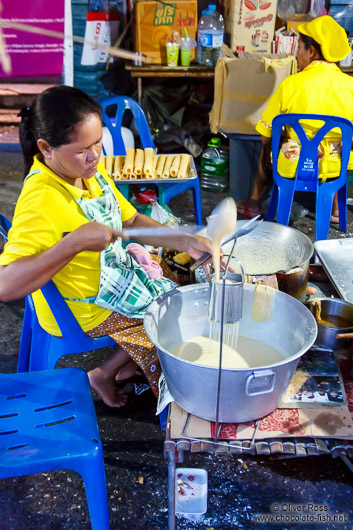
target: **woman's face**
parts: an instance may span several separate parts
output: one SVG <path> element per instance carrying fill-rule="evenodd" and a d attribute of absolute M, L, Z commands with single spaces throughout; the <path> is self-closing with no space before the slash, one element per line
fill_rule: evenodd
<path fill-rule="evenodd" d="M 312 59 L 312 51 L 310 46 L 307 50 L 304 46 L 304 44 L 300 37 L 298 47 L 296 58 L 297 58 L 298 67 L 301 71 L 311 63 Z"/>
<path fill-rule="evenodd" d="M 56 148 L 49 147 L 43 154 L 45 159 L 45 163 L 57 174 L 69 182 L 74 183 L 76 179 L 81 178 L 88 179 L 94 176 L 97 170 L 97 166 L 102 148 L 102 126 L 100 118 L 97 114 L 89 114 L 80 122 L 75 126 L 70 143 Z"/>

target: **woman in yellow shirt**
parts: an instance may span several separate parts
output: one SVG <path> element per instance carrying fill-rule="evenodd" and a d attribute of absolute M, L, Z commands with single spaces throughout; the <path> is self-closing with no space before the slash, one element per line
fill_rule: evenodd
<path fill-rule="evenodd" d="M 276 115 L 283 113 L 305 113 L 337 115 L 353 121 L 353 78 L 342 72 L 335 63 L 347 56 L 350 50 L 345 30 L 330 16 L 322 16 L 298 27 L 300 33 L 297 60 L 300 72 L 287 78 L 281 83 L 272 97 L 264 113 L 255 128 L 261 135 L 261 139 L 264 145 L 260 158 L 252 195 L 247 201 L 241 201 L 237 204 L 239 212 L 251 217 L 260 213 L 260 203 L 265 192 L 272 183 L 271 142 L 271 129 L 272 121 Z M 323 178 L 333 178 L 339 175 L 339 164 L 332 163 L 329 153 L 340 140 L 339 134 L 332 130 L 325 138 L 323 165 L 328 168 Z M 279 173 L 289 178 L 294 178 L 296 168 L 284 156 L 279 161 Z M 316 121 L 305 120 L 302 126 L 310 139 L 314 136 L 318 128 Z M 336 197 L 332 212 L 333 220 L 338 222 L 338 205 Z M 295 133 L 289 128 L 285 135 L 287 140 L 292 139 L 297 140 Z M 349 169 L 353 169 L 353 157 L 351 156 Z M 333 157 L 337 163 L 337 156 L 333 156 Z"/>
<path fill-rule="evenodd" d="M 32 293 L 39 321 L 42 327 L 52 334 L 60 335 L 60 331 L 39 289 L 52 278 L 82 327 L 89 336 L 110 335 L 117 343 L 112 356 L 88 374 L 91 385 L 109 406 L 118 407 L 126 403 L 127 395 L 116 391 L 115 380 L 124 380 L 134 374 L 139 364 L 148 379 L 154 392 L 158 394 L 159 363 L 155 348 L 144 333 L 142 318 L 147 307 L 157 296 L 175 287 L 174 282 L 160 274 L 158 278 L 152 280 L 144 269 L 121 247 L 121 232 L 123 228 L 160 227 L 160 223 L 139 213 L 120 193 L 99 162 L 102 145 L 101 107 L 83 92 L 71 87 L 60 86 L 47 89 L 35 99 L 31 107 L 23 108 L 20 130 L 21 143 L 28 173 L 15 209 L 13 224 L 9 232 L 9 239 L 0 258 L 0 299 L 5 302 L 23 297 Z M 138 239 L 142 243 L 158 246 L 168 243 L 168 247 L 187 252 L 196 259 L 212 249 L 209 240 L 195 235 L 177 233 L 167 238 L 147 237 Z"/>

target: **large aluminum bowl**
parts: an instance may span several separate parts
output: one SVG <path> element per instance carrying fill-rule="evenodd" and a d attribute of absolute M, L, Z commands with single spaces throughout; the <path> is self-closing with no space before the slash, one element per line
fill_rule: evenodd
<path fill-rule="evenodd" d="M 276 223 L 263 221 L 255 230 L 239 238 L 236 244 L 234 255 L 241 263 L 244 269 L 245 274 L 250 275 L 271 275 L 279 273 L 287 273 L 294 268 L 306 265 L 309 261 L 314 251 L 314 246 L 310 239 L 304 234 L 296 229 Z M 231 251 L 232 243 L 229 243 L 223 247 L 225 256 Z M 235 228 L 239 228 L 247 221 L 238 221 Z"/>
<path fill-rule="evenodd" d="M 243 294 L 243 314 L 239 327 L 239 335 L 259 340 L 279 350 L 285 356 L 284 360 L 273 365 L 242 369 L 223 369 L 220 401 L 219 418 L 220 422 L 245 422 L 265 416 L 276 408 L 295 371 L 299 358 L 314 344 L 317 333 L 317 325 L 314 317 L 306 307 L 294 298 L 280 291 L 275 291 L 271 318 L 265 322 L 257 322 L 252 319 L 251 310 L 255 286 L 245 284 Z M 208 317 L 209 295 L 208 284 L 198 284 L 181 287 L 163 295 L 151 304 L 145 316 L 144 324 L 147 335 L 156 346 L 169 390 L 175 401 L 188 412 L 207 420 L 215 421 L 217 392 L 218 368 L 201 366 L 177 357 L 170 353 L 173 347 L 184 341 L 200 335 L 208 336 L 209 328 Z"/>

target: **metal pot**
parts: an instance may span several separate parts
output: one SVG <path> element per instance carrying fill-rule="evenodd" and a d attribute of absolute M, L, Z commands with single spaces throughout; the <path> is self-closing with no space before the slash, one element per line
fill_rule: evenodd
<path fill-rule="evenodd" d="M 263 222 L 253 231 L 237 240 L 234 255 L 241 263 L 245 274 L 251 276 L 276 276 L 279 289 L 301 301 L 305 302 L 306 289 L 308 280 L 310 259 L 314 251 L 314 246 L 307 236 L 294 228 L 271 222 Z M 225 255 L 231 252 L 232 242 L 223 247 Z M 242 226 L 246 221 L 237 221 L 237 228 Z"/>
<path fill-rule="evenodd" d="M 243 296 L 243 315 L 239 324 L 239 335 L 259 340 L 279 350 L 285 356 L 284 360 L 270 366 L 242 369 L 222 369 L 219 417 L 220 422 L 241 422 L 250 421 L 267 415 L 276 408 L 295 371 L 299 358 L 310 348 L 316 339 L 317 327 L 314 317 L 306 307 L 294 298 L 279 291 L 275 291 L 271 317 L 265 322 L 257 322 L 252 319 L 251 309 L 255 286 L 244 283 Z M 209 298 L 209 285 L 197 284 L 178 288 L 160 297 L 151 304 L 145 316 L 144 325 L 148 337 L 156 345 L 164 374 L 170 391 L 177 404 L 189 412 L 206 420 L 215 421 L 218 377 L 218 368 L 202 366 L 177 357 L 170 353 L 173 347 L 188 339 L 201 335 L 208 336 L 209 330 L 208 314 Z"/>
<path fill-rule="evenodd" d="M 338 318 L 347 323 L 347 325 L 344 323 L 335 327 L 328 326 L 322 323 L 318 322 L 318 332 L 315 344 L 322 347 L 332 349 L 342 347 L 346 344 L 346 340 L 352 340 L 350 339 L 338 339 L 336 334 L 343 333 L 341 334 L 353 332 L 353 304 L 340 299 L 332 298 L 320 298 L 319 300 L 321 308 L 321 319 L 324 321 L 335 321 L 331 318 Z M 313 311 L 313 305 L 314 299 L 306 304 L 309 309 Z"/>

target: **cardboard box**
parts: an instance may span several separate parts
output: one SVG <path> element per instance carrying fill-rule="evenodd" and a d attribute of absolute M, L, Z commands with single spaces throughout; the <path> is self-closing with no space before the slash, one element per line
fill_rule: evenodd
<path fill-rule="evenodd" d="M 137 52 L 144 54 L 158 64 L 167 64 L 166 51 L 166 37 L 174 30 L 178 31 L 181 36 L 185 35 L 184 28 L 185 26 L 189 36 L 196 40 L 197 28 L 197 0 L 178 0 L 174 2 L 163 3 L 151 1 L 143 1 L 135 3 L 135 16 L 136 20 L 135 29 L 135 47 Z M 195 59 L 195 49 L 192 49 L 191 60 Z"/>
<path fill-rule="evenodd" d="M 271 53 L 271 49 L 274 33 L 276 18 L 277 4 L 277 0 L 222 0 L 225 23 L 225 41 L 233 51 L 239 50 L 254 54 L 266 54 Z"/>
<path fill-rule="evenodd" d="M 223 424 L 219 436 L 219 440 L 251 440 L 256 427 L 256 447 L 260 440 L 279 438 L 292 438 L 309 437 L 316 437 L 346 439 L 351 440 L 353 433 L 353 423 L 347 405 L 336 406 L 334 409 L 324 405 L 313 408 L 296 408 L 276 409 L 270 414 L 260 419 L 258 427 L 252 422 Z M 190 414 L 187 419 L 188 413 L 173 401 L 169 415 L 171 440 L 180 439 L 185 437 L 196 438 L 203 440 L 213 438 L 215 434 L 215 423 L 207 421 Z M 333 414 L 337 421 L 337 428 L 333 434 L 329 424 L 318 420 L 324 414 Z"/>
<path fill-rule="evenodd" d="M 271 97 L 282 80 L 292 73 L 292 67 L 296 68 L 296 59 L 292 56 L 287 57 L 275 56 L 261 57 L 253 56 L 249 58 L 232 58 L 224 57 L 218 60 L 215 71 L 214 101 L 210 116 L 210 127 L 213 134 L 220 132 L 230 134 L 234 133 L 247 134 L 257 134 L 255 126 L 266 108 Z"/>

